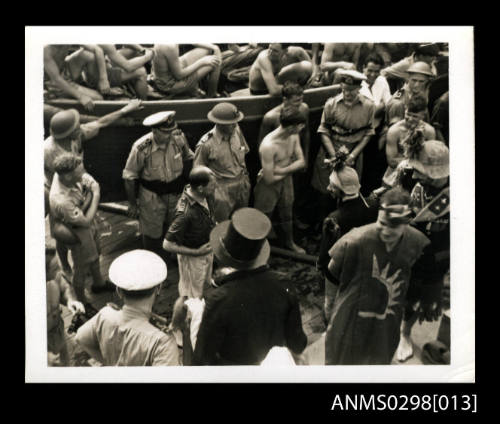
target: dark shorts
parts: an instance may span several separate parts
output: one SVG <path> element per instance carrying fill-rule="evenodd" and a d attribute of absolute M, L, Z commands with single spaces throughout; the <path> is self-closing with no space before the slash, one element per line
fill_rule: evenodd
<path fill-rule="evenodd" d="M 123 85 L 123 74 L 126 72 L 122 68 L 116 67 L 107 67 L 107 75 L 110 87 L 117 87 Z M 98 84 L 98 82 L 94 77 L 87 73 L 85 74 L 87 83 L 90 87 L 96 89 Z"/>
<path fill-rule="evenodd" d="M 179 94 L 184 92 L 188 92 L 198 85 L 198 79 L 197 74 L 198 73 L 194 72 L 181 80 L 178 80 L 170 74 L 165 78 L 160 78 L 154 75 L 151 80 L 154 86 L 158 91 L 169 94 Z"/>

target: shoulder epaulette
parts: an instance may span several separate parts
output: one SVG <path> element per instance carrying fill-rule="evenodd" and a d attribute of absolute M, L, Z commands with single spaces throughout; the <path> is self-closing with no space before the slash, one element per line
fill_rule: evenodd
<path fill-rule="evenodd" d="M 201 138 L 197 144 L 198 145 L 204 144 L 206 142 L 215 135 L 213 131 L 208 131 L 210 132 L 205 133 Z"/>
<path fill-rule="evenodd" d="M 187 144 L 187 140 L 185 136 L 185 135 L 181 129 L 177 128 L 178 129 L 173 130 L 171 134 L 178 148 L 182 150 L 184 144 Z"/>

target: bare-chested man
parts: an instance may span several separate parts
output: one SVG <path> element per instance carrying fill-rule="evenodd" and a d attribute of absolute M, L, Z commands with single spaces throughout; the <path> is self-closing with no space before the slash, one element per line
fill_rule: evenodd
<path fill-rule="evenodd" d="M 262 168 L 259 172 L 254 192 L 255 196 L 254 206 L 271 218 L 274 209 L 278 207 L 281 227 L 284 233 L 286 247 L 296 252 L 305 253 L 304 249 L 295 244 L 293 238 L 293 215 L 292 210 L 294 198 L 294 194 L 292 174 L 305 167 L 305 159 L 301 148 L 299 134 L 305 125 L 305 118 L 297 107 L 285 107 L 280 113 L 280 126 L 264 137 L 259 148 L 259 152 Z"/>
<path fill-rule="evenodd" d="M 81 46 L 67 45 L 45 45 L 44 50 L 44 97 L 49 98 L 68 97 L 77 99 L 88 111 L 93 110 L 94 105 L 93 100 L 103 100 L 102 96 L 98 91 L 85 87 L 81 83 L 81 69 L 76 70 L 70 68 L 65 60 L 72 48 Z M 99 78 L 99 83 L 98 90 L 105 93 L 109 88 L 109 84 L 106 86 L 107 81 L 104 54 L 101 48 L 95 45 L 84 45 L 82 48 L 95 54 Z"/>
<path fill-rule="evenodd" d="M 249 86 L 251 94 L 257 95 L 266 94 L 270 94 L 273 96 L 280 96 L 282 92 L 282 86 L 285 81 L 295 81 L 301 85 L 305 85 L 311 76 L 313 67 L 310 56 L 302 47 L 290 46 L 284 49 L 282 43 L 271 43 L 268 48 L 260 53 L 250 69 L 249 78 Z"/>
<path fill-rule="evenodd" d="M 156 89 L 163 93 L 174 95 L 184 93 L 200 97 L 199 81 L 208 74 L 207 91 L 207 97 L 217 97 L 217 87 L 220 74 L 221 56 L 220 48 L 214 44 L 194 44 L 195 48 L 191 50 L 179 57 L 179 44 L 155 44 L 154 49 L 155 54 L 152 63 L 152 81 Z"/>
<path fill-rule="evenodd" d="M 147 73 L 144 65 L 152 59 L 154 54 L 152 49 L 148 49 L 142 48 L 140 56 L 134 57 L 139 53 L 135 47 L 129 48 L 129 47 L 118 50 L 113 44 L 98 44 L 109 61 L 106 65 L 106 70 L 107 88 L 118 87 L 127 82 L 132 82 L 138 98 L 142 99 L 146 99 L 148 94 Z M 96 55 L 81 48 L 65 59 L 69 68 L 75 72 L 83 72 L 87 84 L 92 88 L 99 89 L 99 83 L 100 79 L 97 59 Z M 108 89 L 103 94 L 109 93 Z"/>
<path fill-rule="evenodd" d="M 323 73 L 325 73 L 325 82 L 332 84 L 336 84 L 340 82 L 336 72 L 338 69 L 351 70 L 356 70 L 357 67 L 361 49 L 361 43 L 325 43 L 325 45 L 321 60 L 320 68 Z"/>

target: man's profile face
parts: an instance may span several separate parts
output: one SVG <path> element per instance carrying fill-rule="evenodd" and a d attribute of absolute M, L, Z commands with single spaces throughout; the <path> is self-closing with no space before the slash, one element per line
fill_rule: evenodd
<path fill-rule="evenodd" d="M 279 43 L 271 43 L 269 46 L 269 59 L 272 61 L 279 61 L 283 53 L 283 49 L 281 44 Z"/>
<path fill-rule="evenodd" d="M 302 104 L 303 100 L 303 95 L 301 94 L 296 94 L 298 95 L 293 95 L 289 97 L 285 97 L 284 100 L 284 105 L 287 106 L 291 106 L 298 107 Z"/>
<path fill-rule="evenodd" d="M 359 86 L 355 86 L 349 85 L 342 83 L 341 88 L 342 86 L 342 91 L 344 99 L 346 102 L 350 103 L 354 102 L 357 98 L 359 93 L 360 88 Z"/>
<path fill-rule="evenodd" d="M 381 65 L 371 62 L 369 62 L 364 69 L 364 73 L 367 78 L 368 85 L 372 85 L 380 74 L 381 66 Z"/>
<path fill-rule="evenodd" d="M 413 73 L 409 75 L 408 81 L 408 85 L 411 93 L 416 94 L 423 92 L 427 85 L 429 79 L 427 76 L 422 74 Z"/>
<path fill-rule="evenodd" d="M 404 232 L 406 228 L 407 224 L 400 223 L 396 224 L 389 219 L 385 211 L 380 210 L 377 221 L 377 228 L 381 241 L 387 244 L 394 244 L 400 239 Z"/>

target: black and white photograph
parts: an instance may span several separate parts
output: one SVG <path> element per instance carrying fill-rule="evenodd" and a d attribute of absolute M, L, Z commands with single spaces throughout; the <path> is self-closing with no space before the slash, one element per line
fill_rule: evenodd
<path fill-rule="evenodd" d="M 459 26 L 359 27 L 341 26 L 231 26 L 71 27 L 25 26 L 25 235 L 25 382 L 119 382 L 412 383 L 475 382 L 475 332 L 474 27 Z"/>

